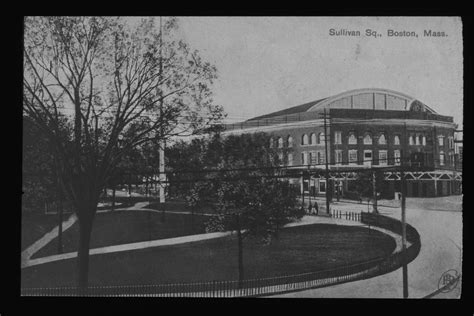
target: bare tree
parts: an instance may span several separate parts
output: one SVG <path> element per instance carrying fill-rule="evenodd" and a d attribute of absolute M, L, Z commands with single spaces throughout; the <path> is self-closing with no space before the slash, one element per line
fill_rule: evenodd
<path fill-rule="evenodd" d="M 186 43 L 176 37 L 177 20 L 173 18 L 160 19 L 158 24 L 155 18 L 130 19 L 106 17 L 26 17 L 24 31 L 24 58 L 23 103 L 24 115 L 32 119 L 44 132 L 50 141 L 59 165 L 58 172 L 65 190 L 73 202 L 78 218 L 80 230 L 78 258 L 78 286 L 86 289 L 88 282 L 89 258 L 89 248 L 92 226 L 100 194 L 121 157 L 130 150 L 147 142 L 159 142 L 177 135 L 189 135 L 197 133 L 222 118 L 222 107 L 213 105 L 210 87 L 216 77 L 216 68 L 200 58 L 197 51 L 192 51 Z"/>

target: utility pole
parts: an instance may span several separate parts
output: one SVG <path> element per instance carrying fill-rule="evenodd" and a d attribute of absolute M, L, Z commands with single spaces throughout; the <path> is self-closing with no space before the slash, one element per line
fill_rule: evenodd
<path fill-rule="evenodd" d="M 374 213 L 378 213 L 377 202 L 377 198 L 376 181 L 376 174 L 375 169 L 372 173 L 372 178 L 373 200 L 374 198 L 373 207 L 373 211 Z"/>
<path fill-rule="evenodd" d="M 459 151 L 459 146 L 457 146 L 458 142 L 462 144 L 462 140 L 458 140 L 458 137 L 453 135 L 453 146 L 454 152 L 453 159 L 454 157 L 453 164 L 454 162 L 453 169 L 453 183 L 452 187 L 454 192 L 457 194 L 461 194 L 460 189 L 459 191 L 459 186 L 456 179 L 457 173 L 457 164 L 459 160 L 460 156 Z M 460 130 L 455 130 L 454 133 L 461 133 L 464 131 Z"/>
<path fill-rule="evenodd" d="M 403 276 L 403 298 L 408 298 L 408 277 L 407 273 L 406 250 L 406 196 L 407 192 L 405 175 L 404 171 L 405 167 L 406 140 L 406 121 L 404 127 L 403 148 L 401 151 L 401 167 L 400 165 L 401 189 L 402 196 L 401 205 L 401 210 L 402 232 L 402 242 L 403 264 L 402 270 Z"/>
<path fill-rule="evenodd" d="M 239 283 L 238 281 L 239 288 L 242 288 L 244 277 L 243 253 L 243 245 L 241 227 L 240 215 L 241 214 L 237 213 L 235 215 L 236 219 L 238 246 L 238 263 L 239 279 Z"/>
<path fill-rule="evenodd" d="M 165 192 L 164 184 L 166 179 L 165 170 L 165 161 L 164 154 L 165 150 L 166 142 L 164 138 L 163 125 L 163 93 L 161 88 L 160 91 L 160 117 L 161 121 L 160 130 L 159 158 L 159 200 L 163 210 L 163 216 L 164 214 Z M 162 29 L 162 18 L 160 15 L 160 61 L 159 66 L 160 76 L 163 76 L 162 49 L 163 43 L 162 38 L 163 34 Z"/>
<path fill-rule="evenodd" d="M 304 171 L 303 170 L 301 177 L 301 185 L 302 201 L 302 208 L 304 208 L 304 201 L 305 197 L 304 190 L 304 183 L 305 179 L 304 175 Z"/>
<path fill-rule="evenodd" d="M 327 214 L 330 214 L 329 191 L 330 189 L 329 181 L 329 177 L 328 160 L 329 159 L 328 152 L 328 142 L 327 123 L 326 112 L 326 108 L 324 108 L 324 124 L 325 144 L 325 169 L 326 189 L 326 210 Z"/>

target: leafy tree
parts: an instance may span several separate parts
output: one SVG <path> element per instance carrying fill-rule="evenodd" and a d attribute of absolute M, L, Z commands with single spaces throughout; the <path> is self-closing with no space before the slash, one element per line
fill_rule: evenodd
<path fill-rule="evenodd" d="M 47 140 L 41 132 L 28 118 L 23 118 L 23 147 L 22 154 L 23 158 L 22 163 L 22 185 L 23 189 L 22 206 L 22 210 L 29 213 L 40 211 L 45 201 L 50 201 L 56 199 L 56 189 L 53 171 L 53 158 L 48 148 L 49 144 Z"/>
<path fill-rule="evenodd" d="M 373 185 L 374 177 L 373 173 L 375 172 L 375 180 L 377 199 L 385 197 L 390 197 L 388 184 L 385 180 L 384 171 L 377 171 L 366 172 L 362 171 L 357 174 L 357 178 L 354 181 L 352 185 L 355 190 L 361 197 L 365 197 L 369 198 L 373 200 L 374 196 Z"/>
<path fill-rule="evenodd" d="M 181 135 L 192 135 L 208 129 L 222 118 L 222 108 L 213 104 L 211 86 L 216 77 L 216 67 L 201 59 L 198 52 L 193 50 L 175 35 L 178 28 L 178 19 L 168 18 L 158 25 L 155 18 L 132 19 L 107 17 L 26 17 L 24 25 L 24 48 L 23 107 L 24 115 L 30 119 L 43 131 L 53 148 L 52 153 L 58 162 L 57 170 L 66 192 L 73 203 L 78 218 L 80 234 L 78 252 L 78 287 L 87 288 L 89 264 L 89 246 L 92 227 L 100 195 L 106 185 L 114 175 L 114 170 L 125 155 L 142 144 L 153 142 L 160 144 L 171 137 Z"/>
<path fill-rule="evenodd" d="M 62 253 L 62 229 L 63 213 L 65 208 L 70 209 L 72 201 L 65 196 L 63 185 L 57 171 L 57 161 L 51 150 L 51 145 L 48 139 L 40 129 L 27 117 L 23 117 L 23 135 L 22 166 L 22 187 L 23 191 L 22 202 L 22 212 L 26 213 L 40 213 L 43 209 L 43 205 L 47 208 L 55 206 L 58 216 L 58 235 L 57 239 L 58 249 L 58 253 Z"/>
<path fill-rule="evenodd" d="M 282 180 L 277 168 L 281 163 L 278 157 L 278 149 L 269 148 L 269 136 L 262 133 L 256 134 L 246 134 L 222 138 L 218 134 L 209 140 L 191 143 L 187 148 L 180 143 L 180 147 L 185 147 L 182 152 L 186 152 L 190 148 L 202 150 L 195 152 L 194 162 L 205 172 L 194 175 L 193 183 L 188 193 L 193 206 L 209 204 L 215 209 L 217 216 L 211 218 L 207 225 L 207 231 L 233 230 L 237 232 L 239 269 L 239 279 L 243 281 L 243 239 L 247 236 L 260 237 L 265 243 L 269 243 L 274 237 L 278 237 L 278 232 L 284 224 L 302 217 L 301 209 L 297 207 L 296 192 L 287 181 Z M 185 178 L 189 180 L 189 175 L 184 175 L 185 168 L 182 172 Z"/>
<path fill-rule="evenodd" d="M 206 144 L 207 140 L 203 138 L 195 138 L 188 142 L 182 141 L 176 142 L 171 146 L 166 149 L 165 153 L 166 165 L 169 171 L 166 175 L 169 177 L 171 186 L 170 190 L 174 196 L 187 199 L 191 206 L 194 204 L 193 199 L 194 193 L 192 192 L 194 183 L 198 178 L 200 174 L 195 174 L 196 170 L 201 170 L 205 168 L 207 164 L 204 160 L 204 154 L 206 150 Z"/>

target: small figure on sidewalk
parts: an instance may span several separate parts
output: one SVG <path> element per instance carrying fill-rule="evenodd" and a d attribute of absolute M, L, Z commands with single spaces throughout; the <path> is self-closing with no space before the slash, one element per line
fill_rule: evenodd
<path fill-rule="evenodd" d="M 316 200 L 315 202 L 314 200 L 313 208 L 315 215 L 318 215 L 319 211 L 318 205 Z"/>

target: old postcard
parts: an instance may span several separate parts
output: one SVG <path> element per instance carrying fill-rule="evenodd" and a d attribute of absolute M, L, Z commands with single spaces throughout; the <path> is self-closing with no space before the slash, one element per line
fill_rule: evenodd
<path fill-rule="evenodd" d="M 23 126 L 21 296 L 249 297 L 282 298 L 409 298 L 460 299 L 462 286 L 463 224 L 463 20 L 459 17 L 218 17 L 99 17 L 35 17 L 24 18 Z"/>

